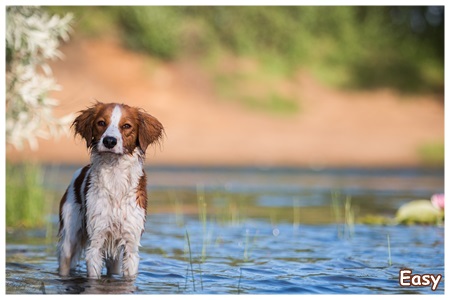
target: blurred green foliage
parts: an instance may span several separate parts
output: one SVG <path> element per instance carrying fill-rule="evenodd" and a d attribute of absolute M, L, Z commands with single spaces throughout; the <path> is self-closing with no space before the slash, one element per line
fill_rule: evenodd
<path fill-rule="evenodd" d="M 277 89 L 279 82 L 271 76 L 265 76 L 265 74 L 258 74 L 259 69 L 251 71 L 236 70 L 230 73 L 219 73 L 214 76 L 215 84 L 218 94 L 225 99 L 233 99 L 248 108 L 257 111 L 268 112 L 284 116 L 298 113 L 301 109 L 299 102 L 295 96 L 288 92 L 282 92 Z"/>
<path fill-rule="evenodd" d="M 6 226 L 11 227 L 20 227 L 27 228 L 40 227 L 44 226 L 50 208 L 49 207 L 54 200 L 48 196 L 45 191 L 42 184 L 43 176 L 41 168 L 37 165 L 28 163 L 22 164 L 12 164 L 7 161 L 6 166 Z"/>
<path fill-rule="evenodd" d="M 181 50 L 178 42 L 179 36 L 179 27 L 182 21 L 177 10 L 170 7 L 133 7 L 120 10 L 118 14 L 118 21 L 124 31 L 122 35 L 125 42 L 134 49 L 147 51 L 152 54 L 165 59 L 175 58 L 177 52 Z"/>
<path fill-rule="evenodd" d="M 445 150 L 444 143 L 442 142 L 430 142 L 422 145 L 418 148 L 418 152 L 419 156 L 421 159 L 423 164 L 428 166 L 435 167 L 441 167 L 444 165 L 445 157 Z"/>
<path fill-rule="evenodd" d="M 207 57 L 222 52 L 254 57 L 267 66 L 267 70 L 274 69 L 288 76 L 300 68 L 309 69 L 322 80 L 333 85 L 349 88 L 364 88 L 391 87 L 407 92 L 442 92 L 444 87 L 444 7 L 367 7 L 333 7 L 321 6 L 315 7 L 297 6 L 265 7 L 261 6 L 235 7 L 210 6 L 206 7 L 159 7 L 155 6 L 135 7 L 53 7 L 48 9 L 58 12 L 73 11 L 79 21 L 79 27 L 86 34 L 102 35 L 107 31 L 117 32 L 128 46 L 165 59 L 175 59 L 181 56 Z"/>

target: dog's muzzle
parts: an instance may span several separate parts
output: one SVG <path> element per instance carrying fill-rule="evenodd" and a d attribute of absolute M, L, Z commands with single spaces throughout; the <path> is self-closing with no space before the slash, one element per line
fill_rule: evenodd
<path fill-rule="evenodd" d="M 111 149 L 115 147 L 117 143 L 117 139 L 115 137 L 107 136 L 103 138 L 103 144 L 106 148 Z"/>

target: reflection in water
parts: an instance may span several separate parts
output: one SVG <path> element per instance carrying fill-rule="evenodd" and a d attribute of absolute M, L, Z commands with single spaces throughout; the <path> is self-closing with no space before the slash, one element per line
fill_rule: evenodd
<path fill-rule="evenodd" d="M 135 280 L 133 279 L 126 279 L 110 277 L 108 278 L 105 277 L 100 279 L 88 279 L 78 287 L 82 286 L 85 289 L 80 293 L 87 294 L 125 294 L 132 293 L 136 291 Z M 73 284 L 73 281 L 72 281 L 69 285 Z"/>

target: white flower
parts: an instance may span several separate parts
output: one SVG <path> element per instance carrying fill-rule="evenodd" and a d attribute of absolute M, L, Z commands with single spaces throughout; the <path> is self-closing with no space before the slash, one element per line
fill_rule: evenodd
<path fill-rule="evenodd" d="M 23 141 L 27 140 L 32 149 L 38 149 L 37 137 L 46 138 L 54 137 L 68 133 L 68 126 L 73 116 L 69 115 L 59 119 L 53 116 L 53 108 L 58 104 L 57 100 L 48 98 L 48 92 L 61 89 L 53 79 L 51 69 L 45 61 L 63 58 L 62 54 L 58 49 L 61 39 L 65 41 L 69 40 L 70 24 L 73 15 L 68 14 L 62 18 L 56 15 L 50 16 L 37 7 L 22 7 L 8 6 L 6 17 L 6 41 L 7 57 L 6 80 L 6 141 L 20 150 L 23 146 Z"/>

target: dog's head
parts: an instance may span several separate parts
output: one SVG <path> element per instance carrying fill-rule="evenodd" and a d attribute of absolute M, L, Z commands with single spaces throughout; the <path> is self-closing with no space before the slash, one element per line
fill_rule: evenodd
<path fill-rule="evenodd" d="M 74 121 L 72 125 L 75 130 L 75 135 L 79 134 L 86 142 L 88 148 L 100 153 L 105 152 L 120 154 L 132 154 L 136 147 L 139 147 L 144 154 L 149 144 L 161 141 L 164 130 L 162 124 L 155 118 L 141 109 L 122 104 L 114 103 L 105 103 L 97 102 L 96 104 L 84 110 L 80 111 L 78 116 Z"/>

